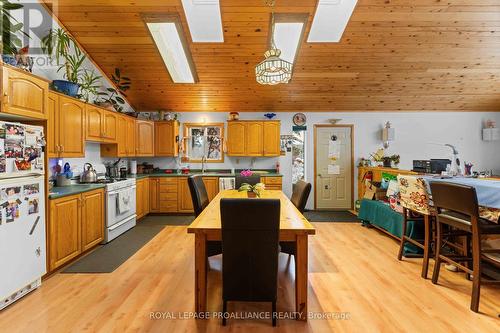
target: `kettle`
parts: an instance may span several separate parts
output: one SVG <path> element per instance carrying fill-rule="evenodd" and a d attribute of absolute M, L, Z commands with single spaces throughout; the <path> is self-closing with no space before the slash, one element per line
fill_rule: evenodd
<path fill-rule="evenodd" d="M 97 180 L 97 174 L 93 167 L 90 163 L 85 163 L 84 166 L 84 171 L 81 175 L 80 178 L 80 182 L 83 183 L 95 183 Z"/>

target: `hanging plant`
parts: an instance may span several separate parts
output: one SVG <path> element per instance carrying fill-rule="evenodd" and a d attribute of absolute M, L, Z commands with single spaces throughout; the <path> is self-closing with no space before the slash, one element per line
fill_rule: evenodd
<path fill-rule="evenodd" d="M 7 0 L 0 0 L 1 29 L 2 35 L 0 42 L 0 52 L 3 56 L 5 62 L 15 66 L 17 63 L 14 56 L 18 53 L 18 49 L 22 47 L 22 42 L 18 35 L 20 33 L 27 37 L 30 36 L 23 31 L 23 24 L 19 22 L 11 15 L 11 11 L 20 9 L 24 7 L 22 4 L 18 4 L 12 3 Z"/>

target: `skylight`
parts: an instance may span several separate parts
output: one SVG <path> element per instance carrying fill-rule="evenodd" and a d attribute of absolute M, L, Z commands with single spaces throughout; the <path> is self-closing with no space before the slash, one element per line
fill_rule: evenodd
<path fill-rule="evenodd" d="M 358 0 L 319 0 L 315 15 L 311 27 L 307 42 L 339 42 L 341 38 Z"/>
<path fill-rule="evenodd" d="M 193 42 L 224 42 L 221 15 L 219 1 L 217 0 L 182 0 L 182 3 L 188 24 L 191 36 Z"/>
<path fill-rule="evenodd" d="M 189 51 L 182 34 L 182 29 L 177 22 L 146 22 L 147 26 L 154 40 L 166 66 L 174 83 L 195 83 L 197 80 Z"/>
<path fill-rule="evenodd" d="M 307 14 L 291 14 L 277 13 L 275 15 L 274 36 L 274 40 L 277 48 L 281 50 L 281 54 L 280 58 L 289 62 L 294 63 L 302 40 L 305 28 L 305 24 L 307 21 Z"/>

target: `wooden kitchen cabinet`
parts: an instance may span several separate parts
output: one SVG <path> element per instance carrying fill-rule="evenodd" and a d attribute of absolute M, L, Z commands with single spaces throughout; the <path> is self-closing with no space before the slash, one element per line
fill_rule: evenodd
<path fill-rule="evenodd" d="M 112 126 L 111 124 L 115 123 L 116 131 L 115 133 L 116 141 L 109 139 L 105 139 L 105 142 L 100 144 L 101 153 L 101 157 L 131 157 L 136 156 L 136 121 L 134 118 L 114 113 L 113 115 L 115 119 L 113 121 L 111 117 L 105 118 L 105 125 Z"/>
<path fill-rule="evenodd" d="M 105 204 L 105 194 L 103 190 L 97 190 L 95 191 L 86 192 L 82 194 L 81 233 L 81 241 L 82 239 L 81 251 L 84 252 L 102 242 L 104 238 Z"/>
<path fill-rule="evenodd" d="M 101 242 L 104 238 L 105 208 L 105 196 L 103 188 L 79 194 L 49 200 L 49 216 L 48 231 L 49 245 L 48 270 L 52 271 L 60 267 Z"/>
<path fill-rule="evenodd" d="M 219 190 L 219 178 L 217 177 L 203 177 L 203 179 L 209 200 L 210 201 L 218 194 Z"/>
<path fill-rule="evenodd" d="M 149 180 L 150 208 L 150 212 L 155 213 L 159 213 L 160 211 L 160 198 L 159 194 L 160 180 L 159 178 L 150 178 Z"/>
<path fill-rule="evenodd" d="M 58 107 L 58 132 L 59 136 L 58 141 L 59 157 L 85 157 L 85 104 L 73 98 L 67 97 L 59 94 L 58 99 L 59 100 Z"/>
<path fill-rule="evenodd" d="M 86 104 L 86 140 L 90 141 L 103 142 L 116 142 L 117 136 L 117 120 L 118 116 L 117 112 L 106 110 L 90 104 Z"/>
<path fill-rule="evenodd" d="M 155 123 L 154 135 L 155 137 L 155 151 L 154 156 L 168 156 L 172 157 L 174 156 L 178 156 L 179 147 L 178 149 L 179 133 L 179 123 L 176 121 L 160 121 Z"/>
<path fill-rule="evenodd" d="M 246 150 L 245 156 L 262 156 L 263 152 L 263 122 L 249 122 L 244 125 L 246 125 L 246 139 L 245 152 Z"/>
<path fill-rule="evenodd" d="M 154 129 L 155 127 L 154 122 L 150 121 L 140 120 L 136 120 L 136 156 L 154 156 Z"/>
<path fill-rule="evenodd" d="M 191 195 L 190 192 L 187 180 L 187 177 L 180 177 L 178 181 L 178 212 L 183 213 L 189 213 L 194 212 Z"/>
<path fill-rule="evenodd" d="M 25 117 L 37 119 L 47 119 L 48 111 L 49 82 L 25 71 L 7 66 L 3 64 L 1 73 L 2 75 L 1 84 L 2 98 L 1 109 L 1 113 L 5 113 Z"/>
<path fill-rule="evenodd" d="M 265 188 L 268 190 L 282 190 L 282 177 L 272 176 L 268 176 L 264 177 L 261 177 L 261 181 L 264 185 L 265 183 Z"/>
<path fill-rule="evenodd" d="M 227 126 L 227 155 L 232 156 L 246 156 L 246 125 L 244 122 L 234 121 L 228 121 Z"/>
<path fill-rule="evenodd" d="M 263 121 L 263 156 L 280 156 L 281 145 L 280 138 L 280 129 L 281 125 L 279 121 Z"/>
<path fill-rule="evenodd" d="M 47 120 L 46 147 L 48 158 L 57 158 L 59 155 L 59 100 L 58 95 L 53 93 L 49 93 L 48 98 L 48 115 Z"/>
<path fill-rule="evenodd" d="M 227 144 L 227 154 L 230 156 L 280 156 L 280 121 L 255 121 L 251 120 L 247 121 L 228 121 Z"/>
<path fill-rule="evenodd" d="M 135 125 L 136 120 L 133 118 L 127 117 L 127 121 L 126 140 L 127 144 L 126 146 L 127 156 L 135 156 L 136 150 L 136 123 Z"/>
<path fill-rule="evenodd" d="M 147 178 L 137 180 L 136 185 L 136 208 L 137 220 L 149 214 L 150 210 L 150 192 L 149 190 L 150 180 Z"/>
<path fill-rule="evenodd" d="M 49 245 L 49 272 L 70 261 L 81 253 L 81 214 L 80 205 L 81 195 L 73 195 L 50 201 L 49 228 L 48 227 Z"/>

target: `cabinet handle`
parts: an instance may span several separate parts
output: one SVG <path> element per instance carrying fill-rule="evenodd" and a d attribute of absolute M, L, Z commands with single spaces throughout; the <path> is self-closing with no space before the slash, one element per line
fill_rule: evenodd
<path fill-rule="evenodd" d="M 8 92 L 4 92 L 3 97 L 4 95 L 4 102 L 5 104 L 9 104 L 10 100 L 10 96 L 9 96 Z"/>
<path fill-rule="evenodd" d="M 61 145 L 60 144 L 61 152 L 64 152 L 64 147 L 65 146 Z"/>

